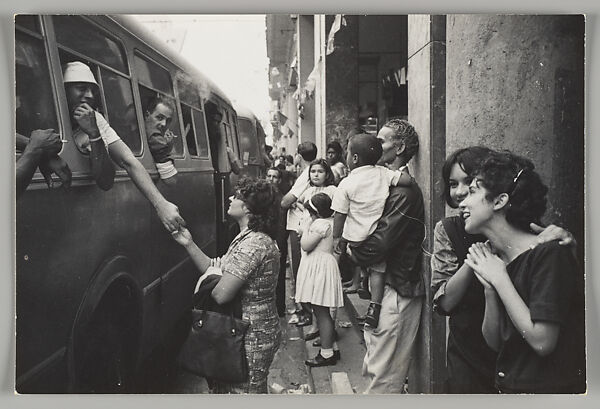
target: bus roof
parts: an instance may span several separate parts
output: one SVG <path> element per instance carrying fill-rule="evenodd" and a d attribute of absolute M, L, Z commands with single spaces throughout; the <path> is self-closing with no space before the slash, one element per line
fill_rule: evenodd
<path fill-rule="evenodd" d="M 123 15 L 108 15 L 108 17 L 129 31 L 136 36 L 143 42 L 171 61 L 180 68 L 196 79 L 207 84 L 211 92 L 229 104 L 233 105 L 227 96 L 216 84 L 200 71 L 181 56 L 173 51 L 159 38 L 131 16 Z"/>
<path fill-rule="evenodd" d="M 257 117 L 250 109 L 245 106 L 236 103 L 234 107 L 237 113 L 238 118 L 243 118 L 250 119 L 254 121 L 258 121 Z"/>

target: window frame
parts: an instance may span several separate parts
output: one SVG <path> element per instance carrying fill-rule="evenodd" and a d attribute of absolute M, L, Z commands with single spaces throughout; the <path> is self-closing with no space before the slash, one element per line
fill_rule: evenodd
<path fill-rule="evenodd" d="M 138 47 L 133 47 L 133 60 L 132 71 L 136 73 L 135 77 L 135 81 L 137 85 L 137 89 L 142 117 L 144 116 L 142 100 L 141 99 L 140 87 L 143 87 L 153 92 L 172 98 L 175 106 L 175 114 L 179 127 L 179 134 L 183 141 L 183 116 L 179 105 L 182 101 L 178 98 L 176 85 L 170 70 L 150 56 Z M 135 63 L 135 57 L 140 55 L 140 58 L 145 59 L 147 63 L 155 64 L 168 73 L 169 78 L 173 95 L 170 95 L 140 80 L 140 78 L 137 74 Z M 183 148 L 180 156 L 173 151 L 173 157 L 176 159 L 186 159 L 187 143 L 182 143 Z M 142 119 L 142 125 L 144 136 L 147 140 L 146 130 Z"/>
<path fill-rule="evenodd" d="M 60 106 L 60 97 L 55 79 L 51 55 L 52 51 L 48 39 L 48 33 L 44 21 L 40 15 L 35 15 L 40 29 L 39 33 L 31 30 L 23 26 L 18 25 L 15 20 L 14 29 L 15 27 L 15 47 L 16 45 L 16 31 L 41 41 L 42 46 L 44 51 L 47 68 L 49 84 L 52 91 L 52 98 L 54 106 L 55 119 L 58 128 L 57 132 L 61 135 L 65 135 L 65 130 L 61 115 Z M 18 159 L 22 153 L 15 150 Z M 60 149 L 59 156 L 64 150 L 64 144 Z M 16 97 L 16 84 L 12 95 Z M 13 66 L 16 71 L 16 61 Z M 16 122 L 16 108 L 14 119 Z M 24 135 L 28 137 L 30 135 Z"/>
<path fill-rule="evenodd" d="M 196 152 L 198 152 L 195 156 L 188 150 L 190 158 L 204 160 L 210 160 L 210 150 L 208 136 L 208 132 L 206 128 L 206 117 L 203 109 L 199 109 L 185 102 L 180 100 L 179 104 L 184 106 L 190 110 L 190 114 L 192 125 L 192 129 L 194 133 L 193 139 L 196 146 Z M 204 136 L 207 153 L 206 156 L 201 155 L 198 142 L 198 131 L 197 133 L 198 125 L 195 119 L 194 115 L 194 111 L 198 112 L 204 119 L 203 123 L 204 127 Z M 186 135 L 186 141 L 185 145 L 187 148 L 187 140 L 188 136 Z M 183 117 L 183 110 L 180 106 L 182 113 L 182 119 Z"/>
<path fill-rule="evenodd" d="M 128 80 L 131 86 L 132 99 L 135 107 L 135 99 L 136 99 L 134 86 L 136 82 L 132 74 L 133 68 L 128 50 L 124 42 L 116 36 L 111 35 L 109 31 L 88 18 L 84 16 L 79 16 L 89 23 L 94 25 L 100 32 L 118 43 L 125 52 L 126 66 L 129 72 L 123 73 L 112 67 L 95 59 L 85 55 L 62 44 L 57 41 L 55 33 L 54 34 L 53 42 L 57 50 L 57 56 L 59 61 L 59 65 L 61 64 L 60 57 L 61 51 L 65 52 L 82 59 L 96 66 L 96 75 L 100 88 L 100 96 L 102 100 L 102 104 L 106 111 L 107 104 L 101 72 L 101 68 L 109 71 Z M 138 158 L 143 156 L 145 151 L 141 131 L 138 134 L 140 144 L 140 148 L 139 152 L 131 151 Z M 136 112 L 139 130 L 144 124 L 140 122 L 139 112 Z M 108 112 L 103 112 L 105 118 L 110 125 L 110 116 Z M 58 70 L 60 71 L 58 78 L 62 81 L 63 77 L 62 70 Z M 52 24 L 55 24 L 54 19 L 52 19 Z M 54 26 L 51 28 L 54 30 Z"/>

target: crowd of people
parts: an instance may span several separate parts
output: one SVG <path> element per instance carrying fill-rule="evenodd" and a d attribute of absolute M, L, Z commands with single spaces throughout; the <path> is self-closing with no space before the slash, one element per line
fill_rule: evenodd
<path fill-rule="evenodd" d="M 363 361 L 363 375 L 368 379 L 367 393 L 403 393 L 425 302 L 426 285 L 432 285 L 434 312 L 450 316 L 447 355 L 447 393 L 541 392 L 546 393 L 580 393 L 585 391 L 583 280 L 573 249 L 576 244 L 570 232 L 553 225 L 543 228 L 540 221 L 545 211 L 547 190 L 531 161 L 510 152 L 472 146 L 451 153 L 441 171 L 445 202 L 460 213 L 440 221 L 435 225 L 431 283 L 424 282 L 425 207 L 422 192 L 407 167 L 419 149 L 419 134 L 407 120 L 391 119 L 374 136 L 361 129 L 351 131 L 346 141 L 330 141 L 321 159 L 313 142 L 300 143 L 296 157 L 283 155 L 273 160 L 264 180 L 240 179 L 230 200 L 228 215 L 238 223 L 240 231 L 222 257 L 210 259 L 194 242 L 176 205 L 165 200 L 140 162 L 97 110 L 96 81 L 88 66 L 75 60 L 64 67 L 64 83 L 77 147 L 89 154 L 93 176 L 101 190 L 111 189 L 115 173 L 113 162 L 126 170 L 138 188 L 153 205 L 164 226 L 185 249 L 201 273 L 220 276 L 210 295 L 219 305 L 240 301 L 242 318 L 250 323 L 244 342 L 248 368 L 248 381 L 237 384 L 210 383 L 216 393 L 267 393 L 267 374 L 281 341 L 280 317 L 291 315 L 287 324 L 305 327 L 304 338 L 320 348 L 318 354 L 304 362 L 309 367 L 334 366 L 342 359 L 336 328 L 336 310 L 344 305 L 344 293 L 356 293 L 370 301 L 363 328 L 366 351 Z M 68 186 L 71 172 L 57 154 L 63 142 L 52 130 L 36 130 L 28 138 L 17 136 L 24 152 L 17 164 L 17 196 L 24 191 L 38 165 L 50 184 L 53 171 Z M 176 183 L 176 171 L 171 154 L 173 135 L 167 130 L 175 111 L 170 101 L 159 96 L 146 103 L 144 118 L 149 145 L 162 181 Z M 289 260 L 295 308 L 286 312 L 286 266 Z"/>

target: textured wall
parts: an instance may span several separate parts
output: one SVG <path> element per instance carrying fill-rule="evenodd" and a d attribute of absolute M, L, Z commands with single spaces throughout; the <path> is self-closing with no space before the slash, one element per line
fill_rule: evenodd
<path fill-rule="evenodd" d="M 409 375 L 409 389 L 411 393 L 441 393 L 445 375 L 445 320 L 431 310 L 432 293 L 429 289 L 430 275 L 430 258 L 427 254 L 432 250 L 433 230 L 436 221 L 443 216 L 444 206 L 439 199 L 441 187 L 436 178 L 445 155 L 445 28 L 445 16 L 408 15 L 408 119 L 419 133 L 419 150 L 408 166 L 421 187 L 425 203 L 425 214 L 426 236 L 423 245 L 426 251 L 423 263 L 423 273 L 426 286 L 426 294 L 423 307 L 420 327 L 415 346 L 415 359 Z"/>
<path fill-rule="evenodd" d="M 347 26 L 342 26 L 335 36 L 335 51 L 326 57 L 326 134 L 327 142 L 337 139 L 343 141 L 350 130 L 358 124 L 358 64 L 357 57 L 358 31 L 357 16 L 346 15 Z M 326 16 L 326 32 L 329 33 L 334 16 Z"/>
<path fill-rule="evenodd" d="M 462 16 L 448 16 L 447 33 L 447 151 L 475 144 L 508 149 L 531 159 L 549 187 L 549 208 L 546 215 L 546 221 L 561 223 L 573 231 L 583 244 L 583 178 L 584 156 L 583 103 L 583 39 L 584 21 L 582 16 Z"/>

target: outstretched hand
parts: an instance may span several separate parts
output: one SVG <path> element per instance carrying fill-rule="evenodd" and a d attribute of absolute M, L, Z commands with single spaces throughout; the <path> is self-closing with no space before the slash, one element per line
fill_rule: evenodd
<path fill-rule="evenodd" d="M 172 232 L 171 234 L 174 240 L 181 245 L 185 247 L 189 246 L 193 243 L 193 239 L 191 234 L 188 229 L 182 226 L 177 230 Z"/>
<path fill-rule="evenodd" d="M 161 221 L 166 229 L 171 233 L 180 229 L 186 226 L 185 220 L 180 216 L 178 207 L 174 204 L 170 202 L 166 201 L 162 205 L 157 208 L 157 213 Z"/>

